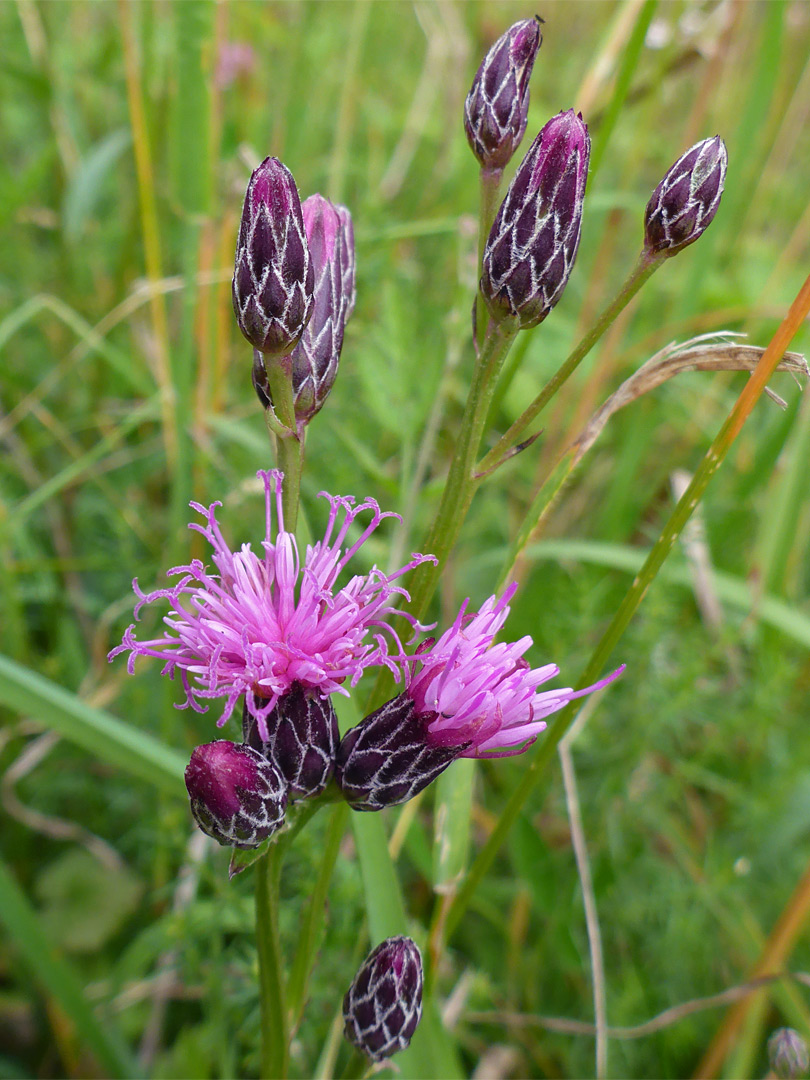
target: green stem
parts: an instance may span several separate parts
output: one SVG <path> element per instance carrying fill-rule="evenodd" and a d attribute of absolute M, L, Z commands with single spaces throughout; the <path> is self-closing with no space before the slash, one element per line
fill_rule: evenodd
<path fill-rule="evenodd" d="M 491 323 L 476 364 L 473 381 L 461 426 L 461 431 L 438 510 L 420 549 L 437 557 L 437 564 L 424 563 L 417 567 L 411 579 L 411 599 L 405 609 L 419 619 L 425 614 L 447 557 L 457 538 L 473 497 L 477 483 L 475 465 L 491 400 L 502 365 L 518 331 L 516 322 Z"/>
<path fill-rule="evenodd" d="M 479 174 L 480 185 L 477 271 L 480 278 L 486 243 L 500 203 L 500 189 L 503 173 L 501 168 L 489 169 L 482 167 Z M 481 292 L 477 288 L 476 299 L 476 342 L 485 340 L 488 327 L 489 314 Z"/>
<path fill-rule="evenodd" d="M 809 276 L 703 459 L 689 486 L 678 503 L 604 634 L 577 684 L 577 688 L 585 687 L 600 675 L 607 660 L 627 627 L 653 581 L 757 401 L 760 397 L 789 344 L 810 310 L 810 278 Z M 445 940 L 449 939 L 459 922 L 474 892 L 483 879 L 527 800 L 555 753 L 557 746 L 574 719 L 578 705 L 572 700 L 555 718 L 531 758 L 523 776 L 450 907 L 445 924 Z"/>
<path fill-rule="evenodd" d="M 664 261 L 665 256 L 651 257 L 642 252 L 635 267 L 614 299 L 601 314 L 588 332 L 578 343 L 558 370 L 528 407 L 480 462 L 477 469 L 478 473 L 486 473 L 500 463 L 509 449 L 516 445 L 528 427 L 572 374 L 592 348 L 653 273 Z"/>
<path fill-rule="evenodd" d="M 265 366 L 272 402 L 266 411 L 267 426 L 275 433 L 278 466 L 284 474 L 282 497 L 285 531 L 293 533 L 296 528 L 300 495 L 300 484 L 304 453 L 304 427 L 299 431 L 295 415 L 292 382 L 291 357 L 286 357 L 266 361 Z"/>
<path fill-rule="evenodd" d="M 285 1000 L 285 992 L 278 920 L 280 875 L 285 844 L 278 842 L 272 846 L 264 858 L 260 860 L 256 868 L 256 934 L 258 955 L 261 1022 L 261 1062 L 260 1077 L 264 1080 L 283 1080 L 287 1075 L 289 1059 L 289 1033 Z"/>
<path fill-rule="evenodd" d="M 306 999 L 308 985 L 325 918 L 327 894 L 339 851 L 340 845 L 349 817 L 349 806 L 342 801 L 332 807 L 324 844 L 320 868 L 303 916 L 288 986 L 289 1010 L 293 1032 L 300 1024 Z"/>

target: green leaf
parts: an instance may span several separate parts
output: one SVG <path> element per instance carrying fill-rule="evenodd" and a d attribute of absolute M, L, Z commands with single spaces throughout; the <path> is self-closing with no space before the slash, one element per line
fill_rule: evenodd
<path fill-rule="evenodd" d="M 73 1024 L 82 1043 L 97 1057 L 105 1072 L 114 1077 L 139 1076 L 139 1071 L 109 1020 L 102 1023 L 84 996 L 83 981 L 70 964 L 55 952 L 34 910 L 4 862 L 0 859 L 0 924 L 4 925 L 23 960 L 45 992 L 54 998 Z"/>
<path fill-rule="evenodd" d="M 178 797 L 184 797 L 183 776 L 187 762 L 185 756 L 132 725 L 126 724 L 109 714 L 88 704 L 71 692 L 5 656 L 0 655 L 0 702 L 24 716 L 29 716 L 95 756 Z"/>
<path fill-rule="evenodd" d="M 35 883 L 35 894 L 42 905 L 40 915 L 43 925 L 54 940 L 68 950 L 76 952 L 94 952 L 115 934 L 136 907 L 143 891 L 143 884 L 122 864 L 116 867 L 104 865 L 84 848 L 74 848 L 63 853 L 40 872 Z"/>
<path fill-rule="evenodd" d="M 88 221 L 95 211 L 103 194 L 104 186 L 114 166 L 132 140 L 129 129 L 121 128 L 110 133 L 94 145 L 71 178 L 65 193 L 62 212 L 63 227 L 68 243 L 78 243 Z"/>

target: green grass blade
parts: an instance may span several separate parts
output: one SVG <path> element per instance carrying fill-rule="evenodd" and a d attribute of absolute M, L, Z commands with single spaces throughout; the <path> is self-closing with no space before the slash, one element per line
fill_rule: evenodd
<path fill-rule="evenodd" d="M 31 717 L 98 758 L 179 797 L 184 796 L 183 775 L 187 760 L 182 754 L 158 741 L 152 736 L 83 701 L 57 684 L 4 656 L 0 656 L 0 702 L 20 714 Z"/>
<path fill-rule="evenodd" d="M 85 998 L 82 981 L 67 961 L 59 956 L 48 940 L 34 910 L 5 863 L 0 858 L 0 924 L 4 925 L 16 949 L 42 989 L 55 1000 L 72 1022 L 83 1046 L 91 1051 L 103 1067 L 106 1075 L 117 1077 L 138 1076 L 140 1071 L 109 1021 L 101 1022 Z"/>
<path fill-rule="evenodd" d="M 745 614 L 755 610 L 760 621 L 780 631 L 800 644 L 810 647 L 810 617 L 797 608 L 774 596 L 758 596 L 745 579 L 714 569 L 711 573 L 711 583 L 719 600 Z M 577 540 L 556 541 L 541 541 L 526 549 L 528 559 L 562 562 L 568 560 L 593 564 L 635 574 L 642 568 L 649 552 L 623 545 Z M 691 589 L 693 585 L 692 572 L 687 564 L 664 564 L 659 574 L 661 580 Z"/>

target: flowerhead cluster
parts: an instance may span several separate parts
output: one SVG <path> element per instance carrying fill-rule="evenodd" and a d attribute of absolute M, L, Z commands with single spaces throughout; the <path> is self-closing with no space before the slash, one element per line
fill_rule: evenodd
<path fill-rule="evenodd" d="M 191 504 L 206 522 L 189 526 L 202 534 L 212 547 L 213 572 L 200 559 L 167 572 L 178 579 L 172 587 L 144 593 L 135 579 L 136 620 L 143 606 L 166 600 L 172 607 L 163 620 L 168 632 L 151 639 L 137 640 L 133 623 L 108 659 L 128 651 L 128 670 L 132 672 L 136 656 L 152 656 L 164 661 L 163 673 L 172 677 L 179 672 L 186 694 L 185 706 L 203 713 L 209 699 L 226 698 L 219 726 L 228 720 L 242 695 L 264 741 L 269 738 L 267 719 L 281 698 L 297 685 L 322 697 L 336 692 L 346 694 L 369 666 L 385 664 L 398 674 L 397 662 L 390 656 L 392 643 L 398 656 L 403 648 L 390 622 L 395 598 L 406 593 L 395 581 L 428 557 L 415 554 L 407 565 L 388 575 L 375 567 L 338 587 L 336 581 L 362 546 L 390 513 L 384 513 L 372 498 L 355 505 L 354 498 L 324 495 L 330 506 L 324 538 L 307 549 L 302 563 L 295 537 L 284 529 L 279 471 L 258 472 L 265 489 L 266 524 L 261 553 L 253 551 L 249 542 L 233 552 L 221 533 L 214 505 Z M 372 514 L 358 538 L 349 544 L 346 537 L 353 524 L 365 513 Z"/>

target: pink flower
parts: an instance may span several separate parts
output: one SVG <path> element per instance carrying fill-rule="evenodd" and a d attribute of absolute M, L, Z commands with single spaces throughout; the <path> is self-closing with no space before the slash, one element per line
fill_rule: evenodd
<path fill-rule="evenodd" d="M 393 639 L 395 657 L 402 656 L 402 644 L 387 620 L 394 611 L 390 597 L 408 593 L 393 581 L 431 556 L 415 554 L 407 565 L 388 576 L 374 566 L 368 574 L 353 576 L 342 588 L 334 589 L 339 575 L 384 518 L 398 515 L 382 512 L 373 498 L 356 505 L 353 497 L 320 494 L 329 501 L 330 510 L 324 539 L 308 547 L 302 566 L 295 537 L 284 530 L 280 471 L 258 472 L 265 485 L 266 527 L 263 556 L 253 552 L 249 543 L 232 552 L 222 536 L 216 517 L 217 502 L 207 509 L 196 503 L 190 504 L 208 523 L 189 525 L 209 540 L 217 573 L 210 573 L 199 559 L 167 571 L 180 579 L 172 587 L 145 594 L 134 580 L 133 587 L 139 599 L 134 612 L 137 620 L 142 605 L 167 599 L 173 607 L 163 621 L 170 632 L 151 640 L 137 641 L 132 624 L 108 659 L 129 651 L 128 670 L 133 673 L 135 656 L 154 656 L 166 662 L 162 673 L 173 677 L 178 668 L 187 697 L 182 707 L 204 713 L 206 699 L 227 698 L 218 726 L 225 724 L 242 694 L 264 740 L 269 739 L 266 720 L 280 698 L 289 692 L 295 683 L 324 697 L 335 692 L 348 693 L 343 684 L 356 685 L 366 667 L 385 664 L 398 676 L 399 670 L 383 631 Z M 373 515 L 356 541 L 344 549 L 345 538 L 354 521 L 367 510 Z M 276 507 L 277 529 L 273 529 L 273 503 Z M 404 615 L 416 629 L 416 620 Z"/>
<path fill-rule="evenodd" d="M 533 670 L 522 657 L 533 641 L 528 635 L 513 643 L 492 643 L 509 615 L 509 602 L 518 586 L 512 585 L 499 600 L 492 595 L 475 615 L 466 613 L 466 601 L 452 626 L 437 640 L 425 640 L 413 656 L 399 658 L 405 669 L 405 690 L 363 719 L 342 738 L 335 758 L 335 779 L 344 797 L 355 810 L 374 811 L 407 801 L 433 781 L 458 757 L 501 757 L 522 753 L 547 726 L 545 719 L 571 701 L 606 686 L 624 671 L 624 665 L 594 685 L 578 691 L 567 688 L 538 692 L 537 687 L 557 675 L 559 670 L 553 663 Z"/>
<path fill-rule="evenodd" d="M 558 675 L 560 669 L 553 663 L 533 669 L 522 656 L 534 642 L 528 635 L 513 643 L 492 643 L 509 615 L 509 603 L 518 586 L 514 582 L 499 599 L 492 595 L 475 614 L 468 614 L 466 600 L 453 624 L 436 642 L 426 641 L 407 662 L 406 693 L 414 702 L 416 714 L 427 718 L 427 743 L 437 747 L 461 747 L 457 756 L 472 757 L 510 756 L 522 752 L 547 726 L 545 718 L 563 708 L 568 702 L 606 686 L 623 672 L 624 665 L 599 682 L 578 692 L 568 688 L 537 691 L 537 687 Z"/>

